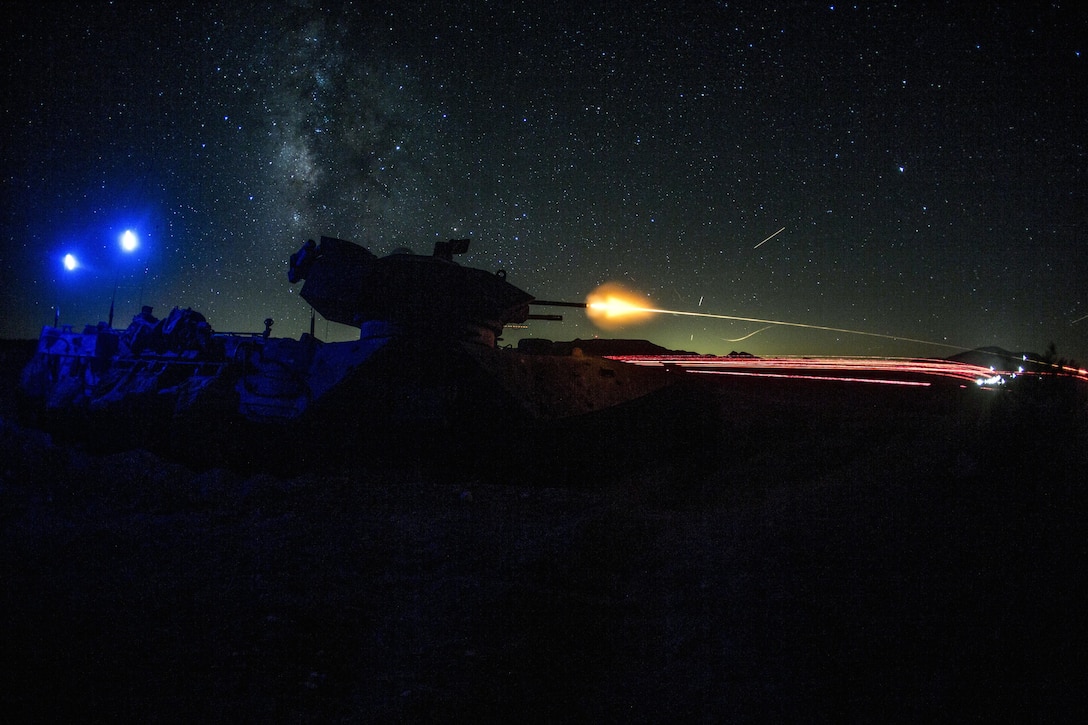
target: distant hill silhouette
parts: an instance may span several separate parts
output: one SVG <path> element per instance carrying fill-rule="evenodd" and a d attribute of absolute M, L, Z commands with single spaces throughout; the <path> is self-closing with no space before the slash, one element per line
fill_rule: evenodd
<path fill-rule="evenodd" d="M 999 371 L 1014 371 L 1021 367 L 1026 371 L 1036 371 L 1045 369 L 1046 365 L 1039 363 L 1044 358 L 1036 352 L 1012 352 L 996 346 L 986 346 L 955 354 L 947 358 L 948 360 L 987 367 L 991 367 Z"/>

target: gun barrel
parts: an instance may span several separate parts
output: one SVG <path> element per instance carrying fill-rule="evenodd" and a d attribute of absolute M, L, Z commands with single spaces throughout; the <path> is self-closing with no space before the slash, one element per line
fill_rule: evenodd
<path fill-rule="evenodd" d="M 547 300 L 533 300 L 529 302 L 530 305 L 545 306 L 567 307 L 585 309 L 587 308 L 587 303 L 583 302 L 553 301 Z"/>

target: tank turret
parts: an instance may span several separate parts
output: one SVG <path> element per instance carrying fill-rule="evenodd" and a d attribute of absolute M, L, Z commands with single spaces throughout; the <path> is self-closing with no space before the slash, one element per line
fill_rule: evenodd
<path fill-rule="evenodd" d="M 522 323 L 528 318 L 532 296 L 506 281 L 504 271 L 490 272 L 460 265 L 452 257 L 468 250 L 468 239 L 437 242 L 430 256 L 400 251 L 379 258 L 362 246 L 346 240 L 322 236 L 319 244 L 310 239 L 291 259 L 288 276 L 292 283 L 305 280 L 299 295 L 326 319 L 360 328 L 362 337 L 400 335 L 414 335 L 472 342 L 493 347 L 506 324 Z"/>

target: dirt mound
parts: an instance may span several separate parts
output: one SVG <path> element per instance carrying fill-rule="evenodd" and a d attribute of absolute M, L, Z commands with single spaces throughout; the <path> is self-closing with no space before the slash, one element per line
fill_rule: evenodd
<path fill-rule="evenodd" d="M 747 383 L 690 390 L 686 397 L 646 397 L 635 412 L 619 407 L 573 435 L 561 427 L 481 461 L 431 465 L 409 456 L 369 459 L 290 477 L 222 467 L 196 470 L 141 450 L 95 455 L 3 418 L 0 428 L 0 603 L 4 666 L 0 671 L 0 707 L 15 721 L 455 720 L 460 718 L 568 720 L 800 720 L 1073 719 L 1083 714 L 1088 631 L 1080 612 L 1088 576 L 1082 471 L 1088 462 L 1081 408 L 966 393 L 925 395 L 826 386 Z"/>

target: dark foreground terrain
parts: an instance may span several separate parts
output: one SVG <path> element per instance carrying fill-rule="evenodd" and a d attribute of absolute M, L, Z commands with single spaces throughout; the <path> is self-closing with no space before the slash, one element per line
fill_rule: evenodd
<path fill-rule="evenodd" d="M 1038 384 L 1005 391 L 888 389 L 826 382 L 712 383 L 688 392 L 682 416 L 665 399 L 636 409 L 637 420 L 583 425 L 579 440 L 559 437 L 535 444 L 504 441 L 492 467 L 420 460 L 411 450 L 288 478 L 238 469 L 194 470 L 141 450 L 100 454 L 54 440 L 15 421 L 13 393 L 24 350 L 4 347 L 0 431 L 0 706 L 7 722 L 195 722 L 582 721 L 1083 721 L 1088 673 L 1086 494 L 1088 415 L 1083 389 Z"/>

